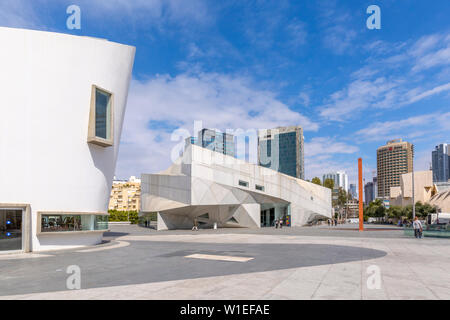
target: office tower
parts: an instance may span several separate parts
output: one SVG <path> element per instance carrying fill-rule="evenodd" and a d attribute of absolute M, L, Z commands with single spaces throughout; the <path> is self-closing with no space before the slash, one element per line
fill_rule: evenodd
<path fill-rule="evenodd" d="M 348 191 L 350 195 L 354 198 L 357 198 L 357 191 L 356 184 L 350 184 L 349 190 Z"/>
<path fill-rule="evenodd" d="M 378 198 L 378 184 L 377 180 L 378 181 L 377 177 L 373 177 L 373 188 L 374 186 L 373 196 L 374 200 Z"/>
<path fill-rule="evenodd" d="M 368 182 L 364 187 L 365 200 L 365 204 L 368 206 L 375 198 L 374 182 Z"/>
<path fill-rule="evenodd" d="M 303 129 L 299 126 L 291 126 L 287 127 L 280 127 L 273 129 L 268 129 L 258 130 L 258 165 L 269 168 L 277 171 L 297 178 L 304 179 L 305 177 L 304 162 L 304 142 Z"/>
<path fill-rule="evenodd" d="M 334 188 L 336 189 L 341 188 L 345 190 L 347 192 L 349 191 L 348 182 L 348 176 L 345 171 L 336 171 L 338 172 L 333 172 L 323 175 L 323 182 L 327 179 L 332 179 L 334 182 Z M 356 185 L 355 187 L 355 195 L 356 193 Z"/>
<path fill-rule="evenodd" d="M 378 197 L 385 199 L 389 199 L 390 195 L 390 188 L 400 186 L 400 181 L 401 175 L 413 171 L 413 161 L 414 147 L 412 144 L 401 139 L 394 140 L 388 141 L 386 145 L 382 146 L 377 149 L 377 168 L 378 190 Z"/>
<path fill-rule="evenodd" d="M 448 144 L 441 144 L 438 146 L 436 146 L 434 151 L 432 151 L 432 164 L 433 178 L 433 182 L 447 182 L 450 178 L 450 149 Z"/>
<path fill-rule="evenodd" d="M 186 138 L 186 147 L 190 144 L 194 144 L 210 150 L 228 155 L 234 157 L 236 156 L 234 137 L 235 136 L 227 133 L 222 133 L 218 131 L 210 129 L 203 129 L 198 132 L 198 137 L 190 137 Z"/>

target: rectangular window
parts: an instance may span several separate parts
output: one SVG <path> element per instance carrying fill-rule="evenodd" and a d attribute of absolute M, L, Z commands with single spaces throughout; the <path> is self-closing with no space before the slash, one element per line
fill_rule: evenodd
<path fill-rule="evenodd" d="M 264 186 L 259 185 L 255 185 L 255 189 L 260 191 L 264 191 Z"/>
<path fill-rule="evenodd" d="M 248 185 L 248 182 L 241 180 L 239 180 L 239 185 L 244 187 L 248 187 L 249 183 Z"/>
<path fill-rule="evenodd" d="M 80 214 L 61 214 L 53 213 L 51 214 L 45 214 L 41 215 L 41 232 L 66 232 L 83 231 L 108 230 L 108 215 Z"/>
<path fill-rule="evenodd" d="M 89 123 L 89 127 L 88 142 L 105 147 L 113 145 L 113 94 L 105 90 L 93 85 L 91 95 L 91 105 Z"/>

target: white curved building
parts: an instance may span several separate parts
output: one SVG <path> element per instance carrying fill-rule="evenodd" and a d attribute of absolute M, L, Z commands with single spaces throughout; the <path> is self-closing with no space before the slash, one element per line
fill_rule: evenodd
<path fill-rule="evenodd" d="M 0 28 L 0 155 L 0 252 L 7 250 L 35 251 L 88 245 L 101 242 L 103 233 L 107 226 L 107 209 L 116 162 L 128 92 L 136 48 L 101 39 L 46 32 L 18 29 Z"/>
<path fill-rule="evenodd" d="M 158 212 L 157 230 L 191 228 L 195 224 L 202 224 L 206 227 L 216 225 L 220 227 L 239 227 L 256 228 L 272 226 L 275 220 L 281 219 L 289 226 L 301 226 L 320 218 L 331 218 L 332 214 L 331 199 L 331 190 L 327 188 L 260 166 L 194 145 L 189 145 L 179 161 L 163 172 L 156 174 L 142 174 L 141 179 L 141 215 Z"/>

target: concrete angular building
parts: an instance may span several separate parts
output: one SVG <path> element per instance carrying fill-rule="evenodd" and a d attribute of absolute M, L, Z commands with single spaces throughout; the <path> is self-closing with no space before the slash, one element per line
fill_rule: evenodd
<path fill-rule="evenodd" d="M 158 212 L 158 230 L 192 228 L 194 221 L 209 228 L 215 224 L 219 227 L 237 227 L 258 228 L 272 225 L 276 219 L 283 219 L 287 225 L 296 226 L 301 226 L 320 218 L 330 218 L 332 213 L 331 204 L 331 190 L 282 173 L 194 145 L 190 145 L 179 160 L 166 170 L 157 174 L 142 174 L 141 179 L 142 192 L 141 197 L 141 215 Z"/>
<path fill-rule="evenodd" d="M 135 48 L 101 39 L 38 31 L 8 28 L 0 28 L 0 100 L 0 252 L 20 251 L 24 252 L 67 248 L 95 244 L 102 241 L 103 232 L 108 228 L 107 210 L 115 168 L 125 109 L 134 60 Z"/>

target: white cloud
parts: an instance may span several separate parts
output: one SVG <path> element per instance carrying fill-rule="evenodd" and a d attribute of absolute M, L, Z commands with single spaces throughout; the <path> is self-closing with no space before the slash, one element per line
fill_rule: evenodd
<path fill-rule="evenodd" d="M 358 152 L 359 148 L 355 146 L 347 144 L 344 142 L 338 141 L 334 138 L 328 137 L 316 137 L 311 139 L 311 141 L 305 143 L 305 157 L 310 158 L 320 156 L 324 156 L 331 157 L 335 154 L 352 154 Z"/>
<path fill-rule="evenodd" d="M 350 161 L 341 162 L 336 160 L 337 156 L 342 155 L 351 155 L 359 152 L 359 147 L 352 145 L 346 143 L 338 140 L 334 137 L 316 137 L 305 143 L 305 170 L 307 179 L 311 179 L 314 177 L 318 177 L 322 179 L 323 174 L 336 171 L 345 171 L 349 176 L 350 182 L 353 183 L 356 181 L 357 169 L 356 163 L 357 158 L 355 154 L 355 164 Z"/>
<path fill-rule="evenodd" d="M 356 136 L 358 136 L 365 141 L 385 141 L 396 138 L 416 138 L 414 139 L 425 136 L 432 136 L 442 132 L 446 132 L 450 134 L 450 129 L 448 125 L 450 122 L 450 112 L 444 113 L 436 112 L 433 113 L 415 116 L 400 120 L 393 121 L 379 122 L 374 123 L 370 126 L 356 132 Z"/>
<path fill-rule="evenodd" d="M 409 99 L 408 104 L 411 103 L 413 103 L 433 95 L 438 94 L 442 92 L 450 90 L 450 83 L 446 83 L 448 84 L 441 85 L 432 89 L 426 91 L 419 94 L 415 95 Z"/>
<path fill-rule="evenodd" d="M 256 88 L 248 79 L 213 73 L 200 73 L 198 74 L 183 74 L 173 77 L 166 75 L 158 76 L 145 82 L 133 81 L 131 85 L 117 172 L 118 177 L 125 177 L 132 174 L 137 175 L 143 172 L 154 172 L 164 169 L 170 165 L 170 153 L 172 149 L 178 142 L 170 141 L 171 131 L 175 128 L 184 128 L 192 134 L 194 121 L 201 120 L 204 127 L 215 128 L 222 130 L 240 128 L 244 130 L 252 129 L 273 128 L 279 126 L 300 125 L 307 131 L 318 131 L 318 125 L 299 113 L 291 110 L 288 106 L 278 100 L 275 93 L 269 91 Z"/>
<path fill-rule="evenodd" d="M 377 41 L 366 46 L 368 51 L 375 50 L 375 55 L 379 54 L 379 50 L 393 52 L 396 54 L 380 59 L 369 58 L 366 65 L 351 74 L 351 80 L 344 88 L 329 95 L 322 105 L 318 107 L 321 116 L 331 121 L 344 121 L 357 117 L 367 109 L 400 108 L 446 91 L 450 90 L 450 84 L 448 80 L 433 76 L 432 71 L 425 74 L 416 74 L 420 71 L 424 71 L 437 66 L 450 65 L 450 36 L 443 34 L 434 34 L 423 37 L 416 41 L 408 44 L 393 44 L 390 50 L 387 42 Z M 448 83 L 441 83 L 444 79 Z M 441 71 L 440 75 L 446 75 Z"/>
<path fill-rule="evenodd" d="M 374 80 L 364 80 L 358 79 L 351 82 L 346 88 L 336 92 L 331 95 L 327 103 L 319 107 L 320 115 L 325 118 L 336 121 L 342 121 L 354 116 L 359 112 L 372 106 L 377 106 L 378 108 L 389 107 L 392 101 L 397 95 L 395 89 L 398 85 L 397 82 L 381 77 Z"/>

